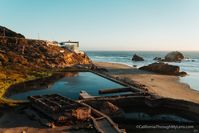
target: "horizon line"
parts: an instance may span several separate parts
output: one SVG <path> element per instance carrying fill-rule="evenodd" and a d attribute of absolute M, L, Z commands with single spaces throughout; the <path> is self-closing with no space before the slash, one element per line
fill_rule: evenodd
<path fill-rule="evenodd" d="M 133 51 L 134 52 L 135 51 L 140 52 L 138 51 L 143 52 L 170 52 L 174 51 L 185 52 L 199 52 L 199 50 L 81 50 L 87 52 L 91 51 L 94 52 L 92 51 L 101 52 L 129 52 Z"/>

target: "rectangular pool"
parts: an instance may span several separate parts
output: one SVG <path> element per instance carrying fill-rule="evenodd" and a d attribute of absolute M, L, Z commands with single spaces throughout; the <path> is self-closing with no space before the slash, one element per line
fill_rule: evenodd
<path fill-rule="evenodd" d="M 35 90 L 29 90 L 25 92 L 17 93 L 10 96 L 9 97 L 9 98 L 19 100 L 26 100 L 28 96 L 35 95 L 53 94 L 55 93 L 59 94 L 63 96 L 66 96 L 73 99 L 78 99 L 79 97 L 79 92 L 82 90 L 87 91 L 89 94 L 94 95 L 99 95 L 98 92 L 98 90 L 102 89 L 113 88 L 118 88 L 125 87 L 121 85 L 109 80 L 97 75 L 90 72 L 66 72 L 64 77 L 61 79 L 48 86 L 47 88 L 39 88 Z"/>

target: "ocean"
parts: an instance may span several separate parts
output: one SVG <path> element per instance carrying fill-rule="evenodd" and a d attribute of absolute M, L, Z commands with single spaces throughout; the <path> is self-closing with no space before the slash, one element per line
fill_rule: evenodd
<path fill-rule="evenodd" d="M 106 62 L 119 63 L 125 64 L 131 66 L 135 65 L 138 67 L 139 67 L 150 64 L 155 62 L 153 59 L 156 57 L 162 57 L 162 58 L 169 52 L 163 51 L 165 52 L 155 51 L 86 51 L 87 55 L 94 61 Z M 176 65 L 180 67 L 181 71 L 184 71 L 188 73 L 188 75 L 184 77 L 180 77 L 180 82 L 187 83 L 193 89 L 199 91 L 199 52 L 181 52 L 184 54 L 185 58 L 182 62 L 178 63 L 168 63 L 171 64 Z M 137 62 L 131 61 L 132 57 L 135 53 L 136 54 L 144 58 L 145 61 Z"/>

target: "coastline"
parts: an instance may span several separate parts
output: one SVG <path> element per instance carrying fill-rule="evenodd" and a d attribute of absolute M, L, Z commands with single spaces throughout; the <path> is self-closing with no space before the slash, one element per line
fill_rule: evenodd
<path fill-rule="evenodd" d="M 148 65 L 157 62 L 153 59 L 156 57 L 165 58 L 163 57 L 171 51 L 115 51 L 110 51 L 106 52 L 102 51 L 94 52 L 90 51 L 86 53 L 88 54 L 88 55 L 93 61 L 102 62 L 120 63 L 125 64 L 129 66 L 134 66 L 139 67 L 146 66 Z M 179 66 L 181 71 L 187 72 L 188 76 L 183 77 L 179 77 L 181 82 L 189 84 L 192 89 L 199 91 L 199 84 L 196 84 L 199 82 L 198 78 L 199 72 L 199 68 L 196 66 L 199 66 L 199 54 L 194 52 L 184 51 L 180 52 L 184 55 L 185 59 L 180 62 L 165 62 L 171 65 L 174 65 Z M 133 61 L 131 60 L 133 54 L 137 54 L 145 59 L 144 60 L 144 61 L 139 62 Z"/>
<path fill-rule="evenodd" d="M 182 99 L 180 100 L 190 101 L 195 103 L 199 103 L 199 92 L 195 90 L 192 89 L 188 84 L 180 82 L 180 80 L 178 76 L 163 75 L 145 71 L 141 70 L 139 70 L 136 68 L 131 67 L 127 65 L 117 63 L 99 62 L 94 62 L 95 65 L 101 68 L 104 68 L 108 70 L 106 73 L 113 77 L 122 79 L 126 79 L 129 81 L 134 81 L 147 86 L 147 89 L 149 93 L 153 93 L 159 96 L 164 97 L 176 99 Z"/>
<path fill-rule="evenodd" d="M 99 62 L 92 62 L 96 65 L 101 68 L 104 68 L 108 70 L 108 72 L 100 72 L 103 74 L 105 73 L 111 75 L 111 77 L 116 77 L 123 78 L 138 82 L 139 83 L 147 86 L 148 92 L 153 93 L 155 93 L 160 96 L 169 98 L 178 99 L 189 101 L 196 103 L 199 103 L 199 98 L 195 97 L 199 95 L 199 93 L 197 93 L 193 90 L 187 85 L 179 82 L 179 77 L 175 76 L 170 76 L 157 74 L 141 70 L 131 67 L 127 65 L 117 63 Z M 47 132 L 56 131 L 58 132 L 62 130 L 62 127 L 58 127 L 53 129 L 49 128 L 46 128 L 39 123 L 39 122 L 31 120 L 30 118 L 25 115 L 20 113 L 20 108 L 16 108 L 14 111 L 10 109 L 10 112 L 8 109 L 0 118 L 1 131 L 4 132 L 6 131 L 15 132 L 16 130 L 22 132 L 20 131 L 37 132 Z M 56 77 L 52 73 L 52 76 L 47 77 L 42 81 L 54 81 Z M 17 127 L 13 128 L 14 124 L 12 123 L 16 123 L 16 120 L 22 120 L 20 119 L 24 120 L 18 123 Z M 40 83 L 40 79 L 36 79 L 35 81 L 30 81 L 26 82 L 29 84 L 30 83 L 35 83 L 36 80 L 39 85 Z M 28 126 L 20 126 L 25 124 L 23 122 L 28 123 Z M 168 87 L 174 87 L 174 89 L 170 90 L 169 91 Z M 11 121 L 10 124 L 5 123 L 5 121 Z M 11 128 L 7 129 L 5 127 L 7 126 L 11 126 Z M 75 132 L 83 132 L 82 130 L 78 130 Z M 182 93 L 187 94 L 189 95 L 187 96 L 183 95 Z M 21 89 L 20 85 L 16 87 Z M 66 130 L 69 132 L 73 132 L 74 131 Z M 8 94 L 10 90 L 6 90 Z M 176 92 L 181 92 L 178 94 L 174 92 Z M 159 87 L 162 90 L 158 90 Z M 12 118 L 17 118 L 13 120 Z M 48 79 L 52 79 L 53 80 L 48 80 Z M 150 80 L 153 79 L 153 81 Z"/>

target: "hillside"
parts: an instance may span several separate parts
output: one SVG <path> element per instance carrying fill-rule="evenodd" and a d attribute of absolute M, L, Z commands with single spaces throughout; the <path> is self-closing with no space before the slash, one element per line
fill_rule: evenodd
<path fill-rule="evenodd" d="M 60 47 L 52 45 L 51 46 L 49 42 L 40 40 L 30 40 L 22 38 L 1 37 L 0 38 L 0 60 L 1 64 L 6 65 L 20 63 L 18 64 L 29 65 L 33 65 L 36 67 L 54 68 L 54 67 L 58 68 L 62 68 L 68 66 L 76 64 L 88 64 L 92 62 L 90 60 L 86 55 L 82 54 L 77 54 L 68 50 L 60 48 Z"/>
<path fill-rule="evenodd" d="M 7 88 L 12 85 L 18 83 L 43 77 L 47 77 L 52 75 L 55 71 L 60 70 L 66 67 L 75 65 L 80 64 L 88 64 L 92 63 L 88 56 L 84 54 L 78 54 L 63 48 L 53 45 L 53 42 L 42 40 L 37 40 L 27 39 L 22 35 L 6 28 L 0 26 L 0 97 L 2 97 Z M 0 98 L 0 104 L 2 101 Z"/>
<path fill-rule="evenodd" d="M 19 33 L 17 33 L 5 27 L 1 26 L 0 27 L 0 36 L 14 37 L 21 38 L 25 38 L 25 36 Z"/>
<path fill-rule="evenodd" d="M 15 64 L 17 63 L 25 65 L 32 65 L 36 67 L 53 68 L 63 68 L 67 66 L 78 64 L 87 64 L 91 63 L 91 60 L 84 54 L 77 54 L 66 49 L 61 48 L 57 46 L 54 46 L 52 42 L 48 41 L 40 40 L 32 40 L 23 38 L 9 37 L 0 36 L 0 63 L 5 66 L 6 65 Z"/>

